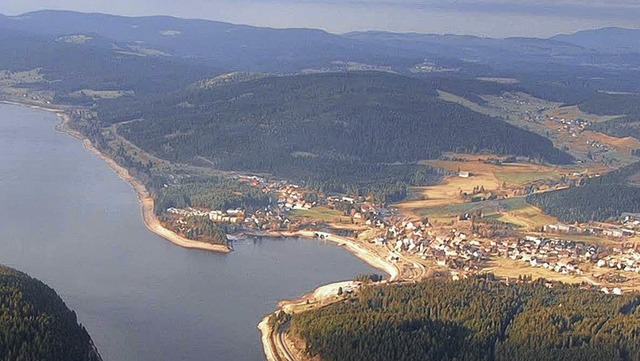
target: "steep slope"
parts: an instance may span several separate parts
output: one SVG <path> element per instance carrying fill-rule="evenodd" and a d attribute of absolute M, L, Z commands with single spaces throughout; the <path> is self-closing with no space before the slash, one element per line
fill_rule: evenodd
<path fill-rule="evenodd" d="M 38 360 L 61 361 L 97 361 L 101 360 L 87 332 L 82 326 L 78 325 L 75 313 L 69 310 L 54 290 L 50 288 L 41 282 L 22 273 L 0 265 L 0 360 Z"/>

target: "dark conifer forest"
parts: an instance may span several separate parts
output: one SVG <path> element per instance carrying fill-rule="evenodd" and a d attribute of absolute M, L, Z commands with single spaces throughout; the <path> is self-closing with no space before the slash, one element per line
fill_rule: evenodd
<path fill-rule="evenodd" d="M 528 203 L 538 206 L 547 213 L 555 216 L 563 222 L 575 222 L 602 221 L 619 217 L 623 212 L 640 213 L 640 189 L 634 181 L 634 177 L 640 172 L 640 162 L 619 169 L 602 176 L 586 180 L 583 186 L 549 192 L 530 194 L 526 199 Z"/>
<path fill-rule="evenodd" d="M 507 285 L 488 276 L 480 276 L 456 282 L 430 279 L 416 285 L 366 286 L 361 293 L 347 300 L 316 310 L 293 315 L 290 332 L 306 341 L 308 353 L 328 361 L 361 360 L 381 361 L 385 360 L 488 360 L 511 360 L 534 361 L 563 360 L 567 361 L 610 360 L 630 361 L 640 359 L 640 322 L 638 306 L 640 299 L 637 295 L 615 296 L 581 289 L 577 286 L 558 284 L 547 284 L 544 280 Z"/>
<path fill-rule="evenodd" d="M 0 265 L 0 360 L 17 360 L 78 361 L 100 361 L 101 359 L 86 330 L 78 324 L 75 312 L 69 310 L 55 291 L 41 282 L 25 274 Z"/>

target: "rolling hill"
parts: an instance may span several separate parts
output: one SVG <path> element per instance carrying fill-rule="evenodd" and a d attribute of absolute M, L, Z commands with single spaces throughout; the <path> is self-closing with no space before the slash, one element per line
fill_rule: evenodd
<path fill-rule="evenodd" d="M 32 34 L 57 37 L 76 34 L 105 37 L 121 44 L 132 51 L 167 57 L 175 57 L 193 62 L 211 64 L 228 70 L 261 71 L 284 73 L 299 71 L 303 69 L 330 66 L 332 61 L 367 61 L 377 63 L 388 62 L 391 51 L 371 46 L 320 30 L 310 29 L 271 29 L 203 20 L 181 19 L 164 16 L 140 17 L 126 17 L 101 14 L 88 14 L 64 11 L 38 11 L 14 17 L 0 17 L 0 28 L 18 30 Z M 396 54 L 393 58 L 405 58 Z M 419 58 L 415 58 L 411 61 L 419 62 Z"/>
<path fill-rule="evenodd" d="M 555 68 L 564 72 L 576 67 L 586 70 L 593 68 L 608 70 L 640 66 L 640 51 L 634 35 L 638 30 L 620 29 L 604 29 L 547 39 L 529 38 L 512 38 L 500 39 L 461 35 L 441 34 L 393 33 L 377 31 L 332 34 L 318 29 L 276 29 L 233 24 L 208 20 L 182 19 L 165 16 L 131 17 L 47 10 L 28 13 L 17 16 L 0 16 L 0 29 L 16 30 L 35 35 L 52 37 L 81 36 L 109 39 L 125 51 L 139 55 L 181 59 L 193 63 L 208 64 L 230 71 L 254 71 L 287 74 L 310 69 L 319 70 L 367 67 L 382 67 L 409 74 L 414 67 L 424 62 L 433 63 L 445 69 L 453 69 L 465 73 L 521 73 L 544 71 Z M 624 56 L 613 53 L 612 49 L 624 49 Z"/>
<path fill-rule="evenodd" d="M 552 163 L 567 163 L 573 161 L 570 156 L 554 147 L 550 141 L 538 135 L 510 125 L 501 120 L 485 116 L 458 105 L 439 100 L 436 91 L 429 82 L 386 73 L 363 72 L 359 73 L 338 73 L 261 78 L 209 88 L 191 87 L 172 95 L 138 103 L 115 102 L 103 104 L 99 111 L 103 123 L 115 123 L 132 120 L 118 127 L 118 133 L 152 154 L 173 161 L 212 165 L 217 168 L 238 171 L 265 172 L 292 179 L 326 184 L 371 183 L 378 177 L 387 176 L 385 183 L 396 181 L 411 183 L 416 171 L 401 172 L 396 167 L 407 166 L 424 159 L 438 157 L 442 152 L 451 151 L 476 153 L 485 152 L 515 155 Z"/>

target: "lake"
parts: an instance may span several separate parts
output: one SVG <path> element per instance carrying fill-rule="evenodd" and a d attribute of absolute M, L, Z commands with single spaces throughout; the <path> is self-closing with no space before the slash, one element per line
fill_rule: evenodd
<path fill-rule="evenodd" d="M 227 255 L 180 248 L 148 231 L 141 219 L 140 207 L 133 189 L 116 175 L 104 162 L 84 149 L 80 141 L 55 130 L 58 119 L 54 114 L 23 107 L 0 104 L 0 263 L 23 271 L 53 287 L 78 315 L 80 321 L 87 329 L 105 360 L 264 360 L 257 324 L 264 315 L 273 311 L 281 299 L 294 298 L 330 282 L 352 279 L 359 273 L 381 273 L 335 245 L 304 239 L 279 239 L 243 240 L 235 243 L 235 252 Z"/>

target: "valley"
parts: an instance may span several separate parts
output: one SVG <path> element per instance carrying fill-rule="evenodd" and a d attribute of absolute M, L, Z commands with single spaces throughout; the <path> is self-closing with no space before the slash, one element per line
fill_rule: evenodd
<path fill-rule="evenodd" d="M 359 32 L 338 35 L 310 29 L 274 29 L 162 17 L 138 18 L 46 11 L 17 18 L 0 15 L 0 51 L 11 56 L 0 57 L 0 101 L 54 112 L 62 119 L 57 129 L 73 136 L 134 189 L 146 228 L 171 243 L 135 245 L 115 236 L 119 263 L 126 270 L 145 247 L 160 257 L 146 260 L 154 270 L 179 286 L 166 307 L 193 321 L 189 310 L 177 311 L 183 301 L 209 316 L 210 324 L 194 327 L 205 338 L 218 323 L 246 338 L 248 316 L 259 318 L 275 306 L 242 284 L 264 284 L 260 292 L 287 289 L 287 297 L 298 295 L 287 283 L 319 286 L 332 271 L 316 272 L 319 263 L 341 274 L 363 268 L 371 272 L 320 287 L 300 298 L 282 302 L 258 324 L 264 353 L 268 360 L 356 359 L 375 353 L 385 360 L 399 354 L 438 359 L 479 359 L 475 349 L 486 349 L 492 360 L 525 357 L 528 349 L 546 350 L 554 344 L 558 355 L 579 360 L 586 353 L 628 361 L 638 354 L 635 347 L 637 295 L 640 290 L 640 137 L 637 131 L 638 55 L 585 48 L 581 34 L 555 39 L 514 38 L 496 39 L 469 36 Z M 316 247 L 331 246 L 351 254 L 367 264 L 331 263 L 328 256 L 305 268 L 315 254 L 302 255 L 306 239 Z M 241 263 L 226 270 L 226 262 L 244 258 L 247 246 L 262 247 L 262 239 L 283 240 L 245 271 Z M 250 312 L 237 329 L 216 311 L 236 302 L 227 296 L 230 287 Z M 222 329 L 212 347 L 233 356 L 256 357 L 256 344 L 247 351 L 231 342 Z M 175 279 L 162 267 L 176 257 L 180 271 Z M 90 214 L 119 231 L 105 211 Z M 533 332 L 531 320 L 545 318 L 544 333 Z M 274 260 L 282 256 L 299 267 L 293 272 Z M 102 236 L 91 247 L 110 249 L 110 242 Z M 193 293 L 211 302 L 176 297 Z M 100 193 L 85 180 L 85 194 Z M 381 339 L 386 329 L 399 344 Z M 137 231 L 130 217 L 117 219 Z M 295 278 L 314 278 L 312 283 L 294 283 Z M 193 353 L 200 357 L 210 351 L 206 346 Z M 596 309 L 597 302 L 607 302 L 612 308 Z M 127 328 L 127 332 L 147 341 L 146 336 Z M 198 287 L 188 287 L 195 271 Z M 56 27 L 40 26 L 44 18 Z M 580 301 L 591 313 L 579 311 Z M 154 326 L 171 324 L 164 318 Z M 159 291 L 163 281 L 154 278 Z"/>

